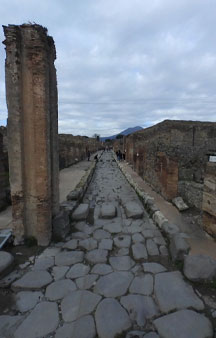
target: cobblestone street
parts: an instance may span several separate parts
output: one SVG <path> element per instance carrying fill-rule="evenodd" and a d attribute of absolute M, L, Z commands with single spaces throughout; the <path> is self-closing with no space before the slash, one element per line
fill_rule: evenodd
<path fill-rule="evenodd" d="M 171 260 L 169 256 L 167 240 L 144 209 L 143 204 L 118 167 L 112 152 L 104 152 L 99 160 L 92 180 L 82 202 L 73 214 L 72 232 L 65 242 L 53 243 L 37 256 L 32 256 L 14 272 L 0 281 L 0 287 L 10 291 L 13 301 L 0 315 L 0 337 L 29 338 L 49 337 L 62 338 L 118 338 L 122 337 L 133 338 L 210 338 L 214 336 L 211 311 L 201 295 L 191 283 L 186 280 L 183 274 Z"/>

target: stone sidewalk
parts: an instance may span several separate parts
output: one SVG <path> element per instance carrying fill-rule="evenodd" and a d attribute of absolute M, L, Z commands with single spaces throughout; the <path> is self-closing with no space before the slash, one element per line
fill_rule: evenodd
<path fill-rule="evenodd" d="M 189 243 L 191 248 L 189 253 L 193 255 L 198 254 L 203 254 L 208 255 L 215 259 L 216 259 L 216 241 L 204 231 L 200 227 L 195 221 L 191 220 L 190 222 L 186 220 L 174 205 L 166 200 L 159 194 L 154 191 L 131 167 L 125 162 L 121 162 L 120 165 L 125 173 L 127 173 L 138 186 L 150 196 L 154 198 L 155 203 L 163 214 L 168 220 L 170 222 L 178 225 L 182 232 L 188 234 L 188 238 L 187 240 Z"/>
<path fill-rule="evenodd" d="M 82 202 L 72 215 L 72 233 L 63 243 L 53 243 L 39 255 L 31 257 L 11 274 L 0 281 L 0 286 L 4 292 L 8 293 L 13 301 L 5 307 L 0 316 L 0 337 L 29 338 L 118 338 L 123 337 L 132 338 L 209 338 L 214 337 L 214 324 L 215 301 L 209 302 L 197 289 L 195 285 L 187 281 L 184 276 L 170 260 L 167 240 L 149 217 L 138 197 L 119 169 L 111 152 L 105 152 L 98 164 L 93 178 Z"/>

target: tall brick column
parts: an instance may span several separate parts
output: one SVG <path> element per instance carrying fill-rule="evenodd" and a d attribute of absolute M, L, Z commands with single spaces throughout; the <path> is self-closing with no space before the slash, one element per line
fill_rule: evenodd
<path fill-rule="evenodd" d="M 25 237 L 35 237 L 40 245 L 47 245 L 50 241 L 52 229 L 52 217 L 58 213 L 59 204 L 58 141 L 58 117 L 56 73 L 54 62 L 56 56 L 54 42 L 52 38 L 47 35 L 47 30 L 41 26 L 24 24 L 20 26 L 11 25 L 3 27 L 6 39 L 4 43 L 6 47 L 6 95 L 8 110 L 8 145 L 10 180 L 12 200 L 13 226 L 16 243 L 22 242 Z"/>

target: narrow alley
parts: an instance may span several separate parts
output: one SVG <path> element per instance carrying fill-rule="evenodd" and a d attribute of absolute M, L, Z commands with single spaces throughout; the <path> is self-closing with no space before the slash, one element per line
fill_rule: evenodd
<path fill-rule="evenodd" d="M 13 302 L 7 310 L 0 314 L 0 337 L 29 338 L 49 337 L 62 338 L 142 338 L 209 338 L 214 336 L 209 307 L 204 302 L 201 295 L 191 283 L 187 281 L 177 266 L 170 260 L 167 240 L 148 215 L 135 191 L 129 184 L 117 165 L 113 152 L 109 151 L 103 153 L 97 164 L 96 170 L 82 202 L 72 215 L 72 232 L 65 242 L 53 243 L 38 255 L 33 257 L 20 267 L 10 286 L 7 276 L 2 280 L 13 296 Z"/>

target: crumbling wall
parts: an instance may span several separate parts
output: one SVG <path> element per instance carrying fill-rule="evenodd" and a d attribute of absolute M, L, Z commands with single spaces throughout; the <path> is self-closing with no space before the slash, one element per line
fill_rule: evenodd
<path fill-rule="evenodd" d="M 206 122 L 180 121 L 171 121 L 167 120 L 150 128 L 147 128 L 126 138 L 126 160 L 131 163 L 136 171 L 158 192 L 163 195 L 166 199 L 170 200 L 178 195 L 182 196 L 185 201 L 190 205 L 201 209 L 202 205 L 203 185 L 205 172 L 209 154 L 216 151 L 216 123 Z"/>
<path fill-rule="evenodd" d="M 21 243 L 24 237 L 35 237 L 40 245 L 46 245 L 50 242 L 52 227 L 52 217 L 59 211 L 59 187 L 58 140 L 58 128 L 57 92 L 56 73 L 54 62 L 56 55 L 53 39 L 47 35 L 47 29 L 37 25 L 25 24 L 20 26 L 11 25 L 3 27 L 6 39 L 4 43 L 6 47 L 6 97 L 8 109 L 8 147 L 13 226 L 16 243 Z"/>
<path fill-rule="evenodd" d="M 82 160 L 86 159 L 87 155 L 88 150 L 91 154 L 95 152 L 99 149 L 101 148 L 101 143 L 99 142 L 94 138 L 90 138 L 83 136 L 74 136 L 70 134 L 59 134 L 59 161 L 60 169 L 66 168 L 67 167 Z"/>
<path fill-rule="evenodd" d="M 8 160 L 8 156 L 6 146 L 6 128 L 4 127 L 0 127 L 0 211 L 4 209 L 10 203 L 9 184 L 9 175 Z"/>

